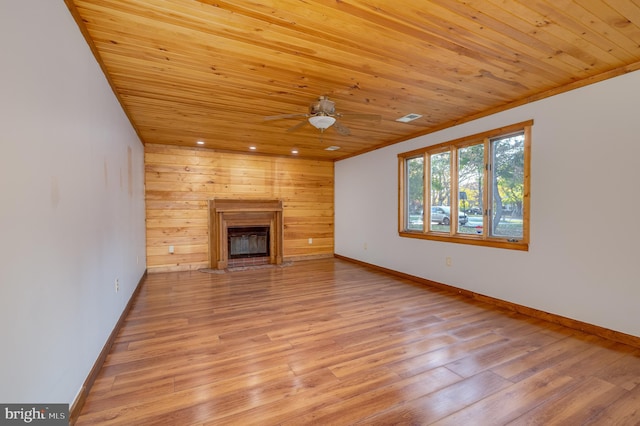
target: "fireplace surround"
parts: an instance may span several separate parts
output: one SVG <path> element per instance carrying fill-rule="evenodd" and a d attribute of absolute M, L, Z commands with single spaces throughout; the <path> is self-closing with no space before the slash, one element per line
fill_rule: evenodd
<path fill-rule="evenodd" d="M 230 258 L 229 249 L 229 229 L 239 228 L 262 227 L 267 228 L 268 240 L 268 264 L 281 264 L 283 260 L 283 212 L 281 200 L 248 200 L 226 199 L 214 199 L 209 201 L 209 227 L 210 269 L 224 269 L 228 267 Z"/>

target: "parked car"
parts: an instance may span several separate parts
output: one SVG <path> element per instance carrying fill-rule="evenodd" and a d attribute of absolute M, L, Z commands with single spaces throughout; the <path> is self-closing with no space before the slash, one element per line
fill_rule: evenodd
<path fill-rule="evenodd" d="M 448 225 L 450 224 L 450 206 L 431 206 L 431 221 L 439 224 Z M 468 216 L 463 212 L 459 212 L 459 224 L 463 225 L 468 222 Z"/>
<path fill-rule="evenodd" d="M 478 207 L 470 207 L 466 212 L 466 213 L 475 215 L 479 215 L 483 214 L 483 210 Z"/>

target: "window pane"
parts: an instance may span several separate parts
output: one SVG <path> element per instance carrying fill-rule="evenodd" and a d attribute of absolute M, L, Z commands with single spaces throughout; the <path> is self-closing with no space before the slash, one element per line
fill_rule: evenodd
<path fill-rule="evenodd" d="M 523 206 L 524 184 L 524 132 L 511 135 L 491 140 L 492 162 L 493 175 L 491 193 L 492 219 L 491 236 L 522 238 L 523 234 Z"/>
<path fill-rule="evenodd" d="M 459 205 L 459 217 L 458 232 L 468 234 L 483 234 L 483 214 L 484 210 L 483 201 L 484 155 L 484 144 L 478 144 L 462 148 L 458 150 L 458 183 Z"/>
<path fill-rule="evenodd" d="M 407 204 L 405 210 L 408 217 L 404 218 L 408 230 L 423 230 L 424 217 L 423 213 L 424 199 L 424 156 L 406 159 L 406 168 L 407 172 L 406 179 L 406 191 L 407 197 L 405 201 Z"/>
<path fill-rule="evenodd" d="M 430 180 L 431 184 L 430 191 L 431 208 L 430 217 L 430 230 L 434 231 L 449 232 L 450 230 L 451 177 L 450 152 L 443 152 L 445 153 L 434 154 L 430 156 L 430 162 L 431 166 L 430 175 Z"/>

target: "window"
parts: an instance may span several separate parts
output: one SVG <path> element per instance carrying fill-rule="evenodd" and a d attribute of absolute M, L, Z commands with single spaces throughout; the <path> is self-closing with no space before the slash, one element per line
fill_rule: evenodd
<path fill-rule="evenodd" d="M 532 121 L 510 126 L 421 149 L 399 154 L 400 196 L 399 232 L 401 236 L 523 250 L 528 250 L 529 238 L 529 186 L 530 138 Z"/>

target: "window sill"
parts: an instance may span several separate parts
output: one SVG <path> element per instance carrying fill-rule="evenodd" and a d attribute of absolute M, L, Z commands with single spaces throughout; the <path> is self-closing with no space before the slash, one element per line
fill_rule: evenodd
<path fill-rule="evenodd" d="M 513 250 L 528 251 L 529 247 L 528 242 L 521 241 L 515 242 L 510 242 L 503 239 L 481 239 L 475 236 L 465 236 L 460 234 L 453 236 L 435 233 L 430 232 L 426 233 L 418 231 L 400 231 L 399 234 L 401 237 L 421 239 L 445 242 L 490 247 Z"/>

